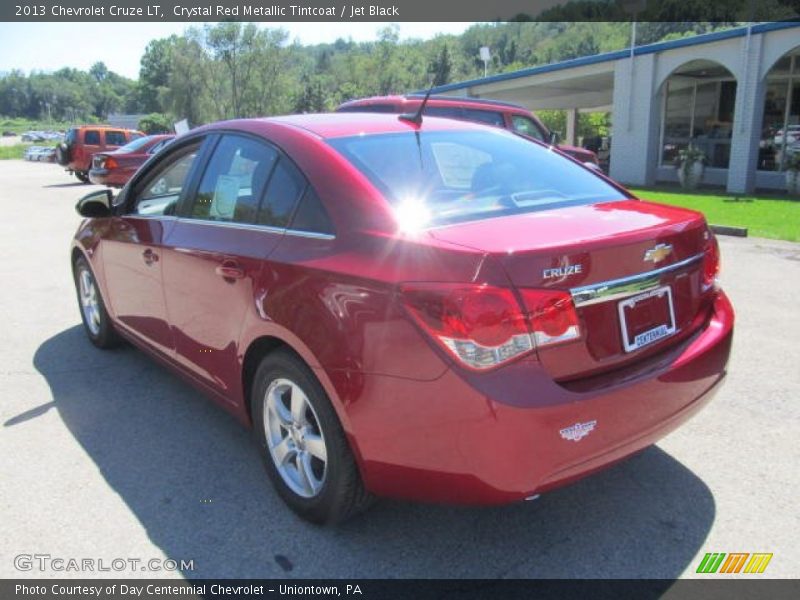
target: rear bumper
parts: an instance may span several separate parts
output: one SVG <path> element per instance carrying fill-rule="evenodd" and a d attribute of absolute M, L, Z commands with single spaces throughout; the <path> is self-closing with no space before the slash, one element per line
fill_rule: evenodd
<path fill-rule="evenodd" d="M 690 418 L 711 399 L 723 380 L 732 342 L 734 315 L 729 299 L 721 292 L 713 305 L 713 314 L 704 329 L 656 360 L 589 385 L 561 386 L 548 377 L 536 360 L 521 361 L 499 371 L 494 375 L 464 376 L 451 370 L 435 381 L 424 382 L 381 376 L 362 375 L 357 396 L 353 396 L 353 376 L 347 376 L 351 401 L 347 403 L 348 429 L 357 451 L 366 486 L 376 494 L 417 500 L 475 504 L 507 503 L 562 485 L 597 471 L 652 444 Z M 577 442 L 566 438 L 560 432 L 574 425 L 594 422 L 591 432 Z"/>

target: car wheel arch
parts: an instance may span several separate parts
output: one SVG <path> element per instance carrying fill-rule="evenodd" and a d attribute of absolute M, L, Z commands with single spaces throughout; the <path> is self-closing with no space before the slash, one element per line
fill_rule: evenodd
<path fill-rule="evenodd" d="M 281 349 L 287 350 L 298 357 L 311 371 L 316 377 L 331 400 L 343 426 L 347 432 L 347 419 L 340 400 L 329 378 L 309 349 L 298 340 L 286 339 L 290 336 L 282 336 L 277 332 L 271 332 L 257 335 L 240 346 L 247 349 L 242 353 L 241 370 L 243 401 L 243 405 L 246 410 L 248 419 L 252 422 L 250 400 L 250 394 L 252 381 L 259 364 L 267 355 Z"/>
<path fill-rule="evenodd" d="M 332 382 L 323 368 L 313 359 L 309 360 L 311 350 L 305 349 L 307 356 L 294 345 L 281 337 L 273 334 L 265 334 L 250 340 L 242 357 L 241 378 L 244 411 L 247 425 L 254 426 L 252 415 L 251 396 L 252 385 L 257 369 L 264 358 L 270 354 L 282 350 L 290 352 L 305 364 L 317 379 L 329 398 L 343 428 L 360 470 L 362 463 L 361 454 L 356 440 L 352 433 L 352 429 L 346 412 Z"/>

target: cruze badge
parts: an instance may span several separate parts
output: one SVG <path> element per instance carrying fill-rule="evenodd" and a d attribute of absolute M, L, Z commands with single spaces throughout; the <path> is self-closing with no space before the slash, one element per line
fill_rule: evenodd
<path fill-rule="evenodd" d="M 560 434 L 563 439 L 571 441 L 578 442 L 592 432 L 596 426 L 597 420 L 581 423 L 577 423 L 569 427 L 560 430 Z"/>
<path fill-rule="evenodd" d="M 559 267 L 548 268 L 543 270 L 543 279 L 561 278 L 582 273 L 582 264 L 576 264 L 574 265 L 570 265 Z"/>
<path fill-rule="evenodd" d="M 672 253 L 673 249 L 672 244 L 659 244 L 654 247 L 646 251 L 644 255 L 644 260 L 657 263 L 665 259 Z"/>

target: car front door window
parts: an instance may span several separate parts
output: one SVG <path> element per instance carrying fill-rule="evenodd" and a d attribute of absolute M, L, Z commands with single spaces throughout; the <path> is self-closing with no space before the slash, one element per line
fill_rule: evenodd
<path fill-rule="evenodd" d="M 512 115 L 512 123 L 514 130 L 524 135 L 531 137 L 540 141 L 546 141 L 544 132 L 539 128 L 533 120 L 527 117 L 518 115 Z"/>
<path fill-rule="evenodd" d="M 166 166 L 159 169 L 144 181 L 140 188 L 140 192 L 136 198 L 131 213 L 135 215 L 150 216 L 173 215 L 189 173 L 198 153 L 199 145 L 194 145 L 184 150 L 167 162 Z"/>

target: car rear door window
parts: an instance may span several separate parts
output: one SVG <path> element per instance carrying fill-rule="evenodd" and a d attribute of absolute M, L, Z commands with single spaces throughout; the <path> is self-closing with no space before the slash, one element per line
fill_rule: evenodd
<path fill-rule="evenodd" d="M 391 113 L 396 112 L 394 107 L 390 104 L 364 104 L 366 105 L 347 106 L 341 107 L 337 109 L 337 112 L 361 112 L 384 113 Z"/>
<path fill-rule="evenodd" d="M 87 130 L 84 134 L 84 145 L 99 145 L 101 144 L 99 131 L 95 130 Z"/>
<path fill-rule="evenodd" d="M 113 146 L 122 146 L 126 144 L 126 137 L 124 131 L 119 131 L 109 130 L 105 132 L 105 137 L 106 145 Z"/>
<path fill-rule="evenodd" d="M 216 221 L 244 223 L 255 223 L 261 198 L 278 156 L 278 151 L 267 145 L 243 136 L 225 134 L 218 144 L 207 166 L 196 195 L 189 210 L 189 214 L 192 218 Z"/>
<path fill-rule="evenodd" d="M 472 121 L 474 121 L 491 125 L 498 127 L 504 127 L 504 119 L 502 113 L 493 111 L 465 108 L 463 111 L 463 118 Z"/>
<path fill-rule="evenodd" d="M 310 185 L 307 187 L 292 221 L 291 228 L 293 230 L 314 233 L 332 235 L 334 234 L 334 229 L 329 216 L 318 196 Z"/>
<path fill-rule="evenodd" d="M 435 106 L 425 108 L 424 114 L 432 116 L 465 120 L 487 124 L 499 127 L 504 127 L 504 121 L 503 114 L 499 112 L 461 107 Z"/>
<path fill-rule="evenodd" d="M 426 115 L 447 118 L 464 119 L 462 108 L 454 107 L 431 106 L 424 109 L 424 114 Z"/>
<path fill-rule="evenodd" d="M 269 181 L 266 194 L 258 215 L 258 224 L 284 228 L 288 226 L 293 211 L 298 200 L 306 187 L 305 179 L 296 167 L 286 157 L 281 157 Z"/>
<path fill-rule="evenodd" d="M 137 215 L 150 216 L 170 215 L 175 214 L 177 204 L 199 150 L 200 142 L 182 148 L 163 160 L 159 166 L 141 185 L 137 186 L 138 193 L 135 198 L 132 213 Z"/>

